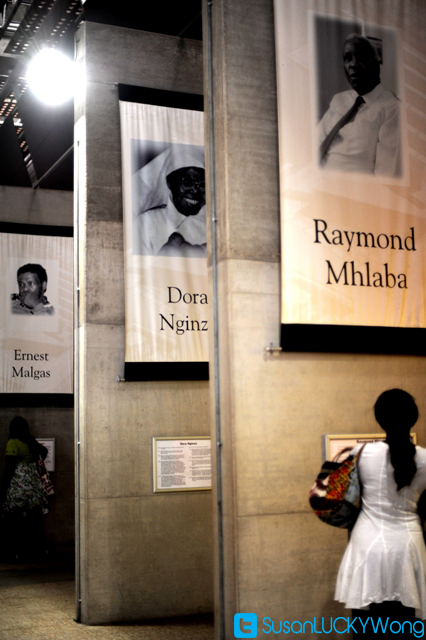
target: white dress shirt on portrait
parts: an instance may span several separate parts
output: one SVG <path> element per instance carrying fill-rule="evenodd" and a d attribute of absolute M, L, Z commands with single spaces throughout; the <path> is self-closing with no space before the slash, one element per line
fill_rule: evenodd
<path fill-rule="evenodd" d="M 379 84 L 369 93 L 363 96 L 365 103 L 361 105 L 354 119 L 342 128 L 336 135 L 327 153 L 324 166 L 327 168 L 344 171 L 351 171 L 388 176 L 394 176 L 400 174 L 400 142 L 399 119 L 399 101 L 392 93 Z M 319 145 L 323 141 L 332 128 L 354 103 L 358 95 L 353 89 L 336 94 L 331 101 L 329 108 L 319 123 Z"/>
<path fill-rule="evenodd" d="M 134 224 L 133 253 L 140 255 L 184 255 L 188 257 L 203 257 L 207 256 L 206 247 L 206 209 L 205 204 L 196 215 L 185 216 L 178 211 L 169 197 L 167 205 L 151 209 L 138 215 Z M 173 233 L 179 234 L 184 241 L 180 248 L 165 247 Z"/>

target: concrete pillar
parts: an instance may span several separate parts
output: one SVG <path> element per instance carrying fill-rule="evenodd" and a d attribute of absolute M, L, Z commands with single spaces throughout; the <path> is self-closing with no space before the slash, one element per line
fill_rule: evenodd
<path fill-rule="evenodd" d="M 124 355 L 124 277 L 119 109 L 117 83 L 202 94 L 202 60 L 201 43 L 172 37 L 87 22 L 80 27 L 77 38 L 77 58 L 87 77 L 84 89 L 76 102 L 76 138 L 78 235 L 77 239 L 80 294 L 78 341 L 79 348 L 78 391 L 77 398 L 81 439 L 81 529 L 81 611 L 83 624 L 96 624 L 212 611 L 213 604 L 211 495 L 207 492 L 152 494 L 151 436 L 208 435 L 208 383 L 204 381 L 167 382 L 117 382 L 117 375 L 123 373 Z"/>
<path fill-rule="evenodd" d="M 333 600 L 336 575 L 348 534 L 316 520 L 308 504 L 308 492 L 321 464 L 321 435 L 328 433 L 376 432 L 372 408 L 380 391 L 402 385 L 418 399 L 421 412 L 425 415 L 425 359 L 417 357 L 295 353 L 267 354 L 264 347 L 279 342 L 280 282 L 277 117 L 273 12 L 272 0 L 213 0 L 213 41 L 215 157 L 219 256 L 219 349 L 220 403 L 222 434 L 225 619 L 226 638 L 233 638 L 233 615 L 237 612 L 255 612 L 261 621 L 266 615 L 275 620 L 311 620 L 315 617 L 344 615 L 344 608 Z M 218 545 L 216 539 L 216 611 L 219 615 Z M 415 428 L 421 442 L 425 443 L 425 427 L 422 419 Z M 207 1 L 204 5 L 204 34 L 207 34 Z M 203 48 L 207 60 L 207 36 Z M 205 63 L 205 87 L 207 83 L 207 67 Z"/>

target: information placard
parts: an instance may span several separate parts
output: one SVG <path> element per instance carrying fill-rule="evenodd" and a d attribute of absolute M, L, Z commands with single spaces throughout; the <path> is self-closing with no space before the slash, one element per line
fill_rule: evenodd
<path fill-rule="evenodd" d="M 332 460 L 344 449 L 349 447 L 353 448 L 359 444 L 374 442 L 385 441 L 386 437 L 386 433 L 379 433 L 377 434 L 349 434 L 327 435 L 323 436 L 323 454 L 324 460 Z M 414 444 L 417 444 L 416 433 L 411 433 L 411 439 Z"/>
<path fill-rule="evenodd" d="M 48 451 L 48 453 L 44 461 L 47 471 L 51 472 L 55 472 L 55 438 L 37 438 L 37 441 L 42 445 L 46 447 Z"/>
<path fill-rule="evenodd" d="M 163 492 L 197 490 L 211 490 L 211 442 L 210 437 L 203 436 L 194 438 L 182 437 L 153 437 L 153 492 Z"/>

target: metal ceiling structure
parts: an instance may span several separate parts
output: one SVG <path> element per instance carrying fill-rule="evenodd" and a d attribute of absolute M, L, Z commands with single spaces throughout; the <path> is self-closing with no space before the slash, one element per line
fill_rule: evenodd
<path fill-rule="evenodd" d="M 26 67 L 30 59 L 43 47 L 57 48 L 68 54 L 73 51 L 74 32 L 82 13 L 81 0 L 4 0 L 2 8 L 2 24 L 0 31 L 0 184 L 16 186 L 41 186 L 53 188 L 72 189 L 72 135 L 73 108 L 72 101 L 58 108 L 44 105 L 28 91 L 25 77 Z M 51 170 L 55 162 L 68 150 L 67 156 L 61 164 Z"/>
<path fill-rule="evenodd" d="M 74 117 L 72 100 L 61 106 L 45 106 L 27 88 L 25 76 L 27 64 L 37 51 L 45 47 L 56 48 L 73 58 L 75 32 L 80 21 L 84 20 L 202 40 L 201 15 L 201 0 L 186 0 L 180 3 L 169 0 L 158 0 L 144 12 L 123 12 L 110 0 L 23 0 L 0 0 L 0 185 L 73 190 L 73 127 Z"/>

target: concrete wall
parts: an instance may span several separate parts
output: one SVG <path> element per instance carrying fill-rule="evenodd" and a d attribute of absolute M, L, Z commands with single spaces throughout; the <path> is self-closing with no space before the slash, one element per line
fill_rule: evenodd
<path fill-rule="evenodd" d="M 279 343 L 280 283 L 277 118 L 272 0 L 214 0 L 213 5 L 213 54 L 216 145 L 215 149 L 219 260 L 219 307 L 220 403 L 223 437 L 224 559 L 226 638 L 233 637 L 233 613 L 252 612 L 278 620 L 303 620 L 344 613 L 344 609 L 333 600 L 335 580 L 346 542 L 347 533 L 325 525 L 315 518 L 308 504 L 308 492 L 321 464 L 321 436 L 326 433 L 377 432 L 372 409 L 379 392 L 397 385 L 410 391 L 418 400 L 421 418 L 415 428 L 421 444 L 426 444 L 425 419 L 426 412 L 425 387 L 426 360 L 420 357 L 291 353 L 267 355 L 265 346 Z M 316 3 L 318 10 L 327 3 Z M 216 613 L 220 604 L 216 597 Z"/>
<path fill-rule="evenodd" d="M 118 94 L 114 82 L 193 93 L 202 93 L 202 43 L 87 22 L 81 26 L 77 35 L 77 58 L 86 75 L 85 89 L 76 101 L 76 134 L 78 145 L 76 152 L 78 171 L 77 191 L 80 303 L 78 402 L 81 438 L 81 588 L 83 623 L 91 624 L 211 611 L 213 607 L 211 492 L 152 494 L 151 436 L 209 434 L 208 382 L 117 382 L 117 375 L 123 373 L 124 355 L 124 279 L 120 139 Z"/>
<path fill-rule="evenodd" d="M 1 222 L 42 225 L 69 226 L 73 226 L 73 193 L 69 191 L 61 191 L 46 189 L 34 189 L 23 187 L 0 186 L 0 218 Z"/>
<path fill-rule="evenodd" d="M 19 402 L 19 394 L 16 394 L 16 406 L 5 406 L 4 397 L 0 408 L 0 452 L 4 451 L 8 436 L 9 421 L 16 415 L 22 415 L 28 420 L 32 434 L 36 437 L 53 437 L 56 441 L 56 471 L 51 475 L 55 488 L 55 498 L 51 501 L 49 513 L 45 519 L 45 527 L 47 543 L 51 551 L 61 551 L 72 550 L 74 543 L 74 433 L 73 429 L 74 415 L 74 408 L 53 406 L 33 406 L 26 396 L 22 397 L 22 403 Z M 73 192 L 46 190 L 21 187 L 0 186 L 0 222 L 40 225 L 73 226 Z M 1 455 L 0 460 L 0 477 L 2 476 L 4 461 Z"/>

